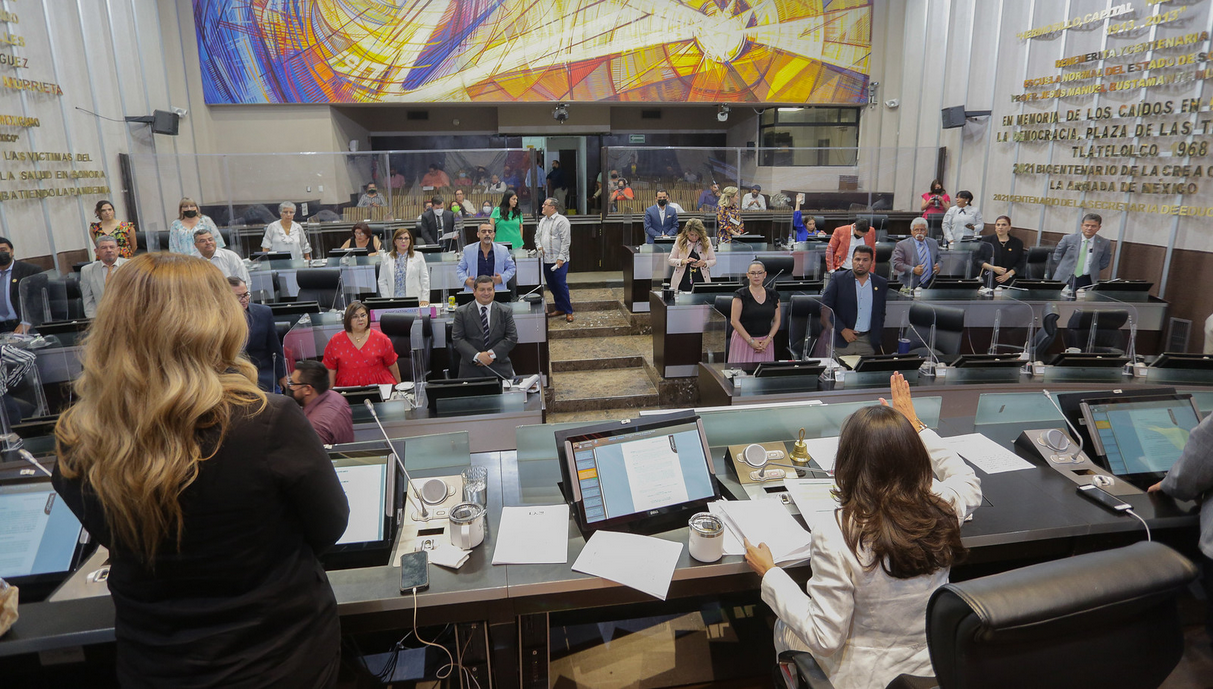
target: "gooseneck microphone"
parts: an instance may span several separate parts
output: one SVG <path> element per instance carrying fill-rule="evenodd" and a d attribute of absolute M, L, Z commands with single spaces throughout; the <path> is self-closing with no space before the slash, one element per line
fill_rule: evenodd
<path fill-rule="evenodd" d="M 403 472 L 406 478 L 407 486 L 406 495 L 412 493 L 414 502 L 419 508 L 419 514 L 423 520 L 429 520 L 429 515 L 424 501 L 420 499 L 418 490 L 412 480 L 403 461 L 401 454 L 397 452 L 388 435 L 380 422 L 373 404 L 370 400 L 364 400 L 365 405 L 375 421 L 389 449 L 392 453 Z"/>

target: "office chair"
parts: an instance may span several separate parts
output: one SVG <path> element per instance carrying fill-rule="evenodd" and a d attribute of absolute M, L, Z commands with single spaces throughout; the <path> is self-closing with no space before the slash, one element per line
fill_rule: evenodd
<path fill-rule="evenodd" d="M 428 371 L 433 345 L 432 319 L 422 317 L 422 347 L 415 350 L 412 345 L 412 332 L 417 316 L 403 313 L 386 313 L 381 316 L 379 321 L 381 330 L 391 341 L 398 357 L 404 361 L 407 366 L 399 366 L 403 378 L 406 368 L 412 376 L 415 352 L 419 359 L 416 363 L 424 371 Z"/>
<path fill-rule="evenodd" d="M 714 309 L 724 317 L 725 321 L 724 346 L 724 358 L 727 363 L 731 339 L 734 330 L 731 323 L 731 317 L 732 303 L 734 296 L 730 294 L 716 295 L 714 302 Z"/>
<path fill-rule="evenodd" d="M 891 259 L 895 246 L 888 244 L 877 244 L 874 250 L 874 262 L 871 270 L 875 274 L 890 280 L 894 279 L 891 275 L 892 269 Z"/>
<path fill-rule="evenodd" d="M 169 251 L 171 231 L 157 231 L 148 234 L 155 236 L 150 238 L 156 243 L 156 251 Z"/>
<path fill-rule="evenodd" d="M 1040 329 L 1035 332 L 1031 346 L 1030 357 L 1031 361 L 1039 361 L 1056 340 L 1058 329 L 1057 323 L 1060 315 L 1055 303 L 1050 302 L 1044 306 Z"/>
<path fill-rule="evenodd" d="M 1034 280 L 1041 280 L 1045 279 L 1049 271 L 1049 264 L 1053 250 L 1051 247 L 1033 247 L 1028 249 L 1027 258 L 1027 263 L 1026 278 Z"/>
<path fill-rule="evenodd" d="M 346 305 L 341 288 L 341 270 L 336 268 L 319 268 L 296 271 L 296 277 L 299 289 L 296 301 L 314 301 L 318 302 L 322 310 L 333 309 L 343 309 Z"/>
<path fill-rule="evenodd" d="M 922 304 L 913 304 L 909 309 L 908 321 L 914 328 L 906 335 L 918 345 L 912 349 L 913 353 L 929 356 L 931 351 L 929 347 L 930 331 L 933 325 L 935 331 L 934 352 L 935 356 L 946 355 L 960 355 L 964 326 L 965 310 L 960 308 Z"/>
<path fill-rule="evenodd" d="M 462 357 L 458 349 L 454 346 L 453 337 L 453 320 L 447 320 L 445 323 L 445 340 L 447 352 L 448 367 L 446 371 L 446 379 L 455 379 L 459 377 L 459 373 Z"/>
<path fill-rule="evenodd" d="M 1099 310 L 1088 310 L 1078 309 L 1070 316 L 1065 333 L 1066 346 L 1078 348 L 1087 353 L 1124 354 L 1127 339 L 1121 330 L 1126 324 L 1129 318 L 1129 311 L 1121 309 Z M 1094 339 L 1091 338 L 1091 332 L 1094 325 Z"/>
<path fill-rule="evenodd" d="M 763 263 L 767 271 L 766 283 L 773 288 L 777 283 L 796 279 L 793 275 L 795 258 L 790 255 L 785 256 L 766 256 L 756 259 Z M 748 284 L 748 277 L 743 273 L 742 278 L 742 284 Z"/>
<path fill-rule="evenodd" d="M 815 225 L 818 231 L 826 231 L 825 222 L 825 216 L 819 215 L 812 216 L 815 221 Z"/>
<path fill-rule="evenodd" d="M 1184 642 L 1176 598 L 1197 575 L 1195 565 L 1166 545 L 1144 541 L 1129 546 L 1051 561 L 942 587 L 934 592 L 927 606 L 926 633 L 935 679 L 900 675 L 888 687 L 937 686 L 941 689 L 968 689 L 1112 687 L 1119 689 L 1143 689 L 1159 687 L 1183 656 Z M 832 686 L 810 653 L 783 654 L 797 668 L 801 686 L 819 689 Z"/>
<path fill-rule="evenodd" d="M 812 357 L 822 332 L 821 313 L 822 304 L 819 298 L 808 295 L 794 294 L 790 298 L 788 331 L 789 341 L 789 351 L 792 359 L 801 360 Z"/>
<path fill-rule="evenodd" d="M 62 277 L 66 290 L 67 320 L 86 318 L 83 307 L 83 300 L 80 285 L 80 273 L 74 271 Z"/>
<path fill-rule="evenodd" d="M 858 214 L 855 219 L 866 218 L 869 222 L 871 229 L 879 233 L 887 233 L 888 216 L 884 214 Z"/>

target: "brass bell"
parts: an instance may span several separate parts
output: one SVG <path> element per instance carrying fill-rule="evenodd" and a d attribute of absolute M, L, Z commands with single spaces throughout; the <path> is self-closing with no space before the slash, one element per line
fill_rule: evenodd
<path fill-rule="evenodd" d="M 798 438 L 794 445 L 791 455 L 791 459 L 794 465 L 800 467 L 807 466 L 812 459 L 808 451 L 807 445 L 805 443 L 805 431 L 802 427 L 799 431 Z"/>

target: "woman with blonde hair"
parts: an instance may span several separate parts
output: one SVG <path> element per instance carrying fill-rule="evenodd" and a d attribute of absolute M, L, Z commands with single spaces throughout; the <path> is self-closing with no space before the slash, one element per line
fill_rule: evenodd
<path fill-rule="evenodd" d="M 168 250 L 175 253 L 198 257 L 202 256 L 194 243 L 194 232 L 201 228 L 210 229 L 218 248 L 224 248 L 226 244 L 222 234 L 210 217 L 202 214 L 197 203 L 192 198 L 184 197 L 179 202 L 179 217 L 172 222 L 169 229 L 169 245 Z M 160 252 L 165 250 L 164 246 L 159 248 Z"/>
<path fill-rule="evenodd" d="M 745 234 L 744 224 L 739 206 L 738 195 L 739 189 L 735 186 L 728 186 L 723 189 L 719 200 L 716 214 L 717 224 L 717 233 L 718 241 L 722 243 L 730 243 L 733 236 Z"/>
<path fill-rule="evenodd" d="M 240 354 L 249 331 L 242 309 L 220 271 L 205 261 L 169 253 L 147 253 L 130 260 L 111 279 L 84 342 L 83 372 L 75 384 L 79 401 L 63 414 L 56 428 L 58 456 L 54 487 L 96 540 L 110 549 L 109 586 L 114 603 L 118 677 L 122 686 L 336 686 L 340 634 L 335 599 L 317 554 L 336 542 L 346 528 L 349 507 L 326 451 L 298 405 L 287 396 L 267 396 L 257 386 L 257 369 Z"/>
<path fill-rule="evenodd" d="M 702 220 L 694 217 L 685 224 L 675 240 L 673 248 L 667 262 L 675 268 L 669 284 L 676 290 L 685 292 L 691 291 L 694 283 L 711 281 L 709 269 L 716 264 L 716 257 L 707 236 Z"/>
<path fill-rule="evenodd" d="M 417 297 L 421 306 L 428 306 L 430 294 L 430 277 L 424 255 L 415 251 L 412 231 L 402 226 L 394 232 L 390 251 L 382 258 L 377 282 L 380 296 L 386 298 Z"/>

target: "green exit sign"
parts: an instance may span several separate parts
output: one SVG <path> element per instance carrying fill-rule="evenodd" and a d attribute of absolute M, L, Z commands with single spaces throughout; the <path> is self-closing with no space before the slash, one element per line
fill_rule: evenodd
<path fill-rule="evenodd" d="M 645 134 L 629 134 L 629 143 L 634 144 L 641 144 L 645 143 Z"/>

